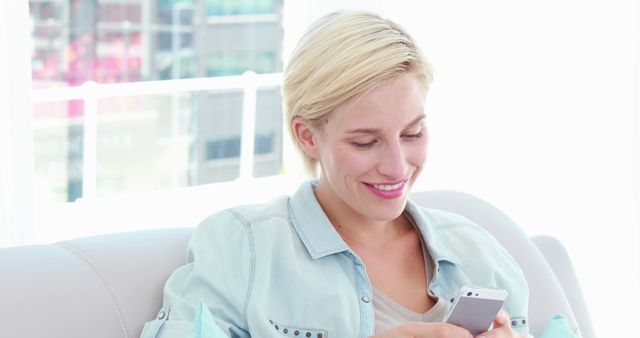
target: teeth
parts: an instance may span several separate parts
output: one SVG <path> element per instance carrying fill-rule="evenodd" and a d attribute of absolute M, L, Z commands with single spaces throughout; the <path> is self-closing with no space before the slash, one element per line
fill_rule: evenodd
<path fill-rule="evenodd" d="M 399 184 L 391 185 L 373 185 L 376 189 L 385 191 L 389 191 L 397 189 L 401 187 L 403 183 L 397 183 Z"/>

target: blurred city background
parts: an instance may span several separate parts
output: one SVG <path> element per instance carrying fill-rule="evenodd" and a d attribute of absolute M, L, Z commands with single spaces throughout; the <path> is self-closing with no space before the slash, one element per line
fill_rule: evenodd
<path fill-rule="evenodd" d="M 282 0 L 241 0 L 233 1 L 211 0 L 30 0 L 31 26 L 33 39 L 32 86 L 37 89 L 83 85 L 86 81 L 112 83 L 233 76 L 249 71 L 261 74 L 282 72 Z M 52 202 L 71 202 L 83 196 L 83 186 L 94 184 L 97 197 L 128 191 L 153 190 L 233 180 L 239 177 L 243 94 L 242 89 L 182 91 L 167 94 L 106 97 L 97 101 L 95 159 L 95 182 L 83 182 L 83 160 L 85 115 L 85 102 L 80 100 L 40 102 L 34 105 L 34 141 L 37 197 Z M 258 89 L 256 98 L 253 177 L 277 175 L 282 169 L 282 128 L 280 95 L 278 86 Z"/>

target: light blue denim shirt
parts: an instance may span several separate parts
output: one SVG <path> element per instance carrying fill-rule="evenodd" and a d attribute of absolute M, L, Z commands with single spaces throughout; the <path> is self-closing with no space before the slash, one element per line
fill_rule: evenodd
<path fill-rule="evenodd" d="M 374 334 L 375 324 L 371 285 L 363 262 L 334 229 L 315 197 L 313 182 L 305 182 L 292 197 L 281 197 L 263 205 L 237 207 L 213 214 L 198 226 L 189 244 L 187 264 L 177 269 L 167 281 L 164 291 L 164 304 L 156 319 L 146 324 L 142 334 L 142 338 L 161 337 L 183 338 L 188 335 L 196 308 L 202 299 L 221 328 L 230 337 L 281 337 L 345 338 L 368 337 Z M 504 307 L 512 316 L 512 327 L 527 335 L 528 286 L 520 269 L 514 260 L 490 234 L 461 216 L 438 210 L 424 209 L 409 200 L 405 210 L 414 220 L 434 261 L 435 269 L 427 291 L 452 302 L 461 286 L 467 285 L 502 288 L 510 294 Z"/>

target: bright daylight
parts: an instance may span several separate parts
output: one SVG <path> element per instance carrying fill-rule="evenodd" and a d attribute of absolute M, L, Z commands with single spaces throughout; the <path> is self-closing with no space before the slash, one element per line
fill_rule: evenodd
<path fill-rule="evenodd" d="M 224 338 L 303 337 L 326 338 L 532 338 L 601 338 L 634 336 L 640 281 L 640 4 L 637 0 L 550 1 L 217 0 L 8 0 L 0 2 L 0 317 L 0 336 L 39 338 Z"/>

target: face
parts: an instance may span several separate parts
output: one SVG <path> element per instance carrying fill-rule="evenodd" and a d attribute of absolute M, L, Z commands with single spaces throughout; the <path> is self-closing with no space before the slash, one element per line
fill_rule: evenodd
<path fill-rule="evenodd" d="M 389 221 L 398 217 L 404 210 L 410 188 L 418 176 L 426 159 L 428 139 L 424 109 L 424 96 L 412 74 L 405 74 L 384 84 L 364 95 L 345 103 L 324 120 L 322 128 L 314 130 L 314 157 L 318 159 L 322 168 L 322 174 L 316 189 L 316 195 L 330 217 L 336 215 L 364 218 L 368 220 Z"/>

